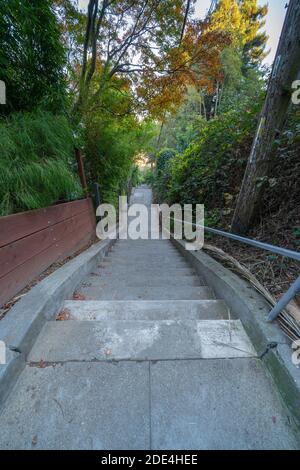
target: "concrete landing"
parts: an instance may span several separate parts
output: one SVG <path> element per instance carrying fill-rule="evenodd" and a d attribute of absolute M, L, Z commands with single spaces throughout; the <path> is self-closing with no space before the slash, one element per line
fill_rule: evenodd
<path fill-rule="evenodd" d="M 260 361 L 256 359 L 245 358 L 232 360 L 209 360 L 178 361 L 99 363 L 69 363 L 42 368 L 28 366 L 18 381 L 15 391 L 9 398 L 1 418 L 0 449 L 79 449 L 107 450 L 160 449 L 295 449 L 299 448 L 287 415 Z"/>
<path fill-rule="evenodd" d="M 43 368 L 27 367 L 17 384 L 14 392 L 9 399 L 1 418 L 0 449 L 66 449 L 70 450 L 99 449 L 149 449 L 150 443 L 149 386 L 149 365 L 145 363 L 124 362 L 119 364 L 107 363 L 70 363 Z"/>
<path fill-rule="evenodd" d="M 151 365 L 151 413 L 152 445 L 154 449 L 199 449 L 208 450 L 295 449 L 300 447 L 294 435 L 290 420 L 283 408 L 273 385 L 267 376 L 261 361 L 255 359 L 213 360 L 207 361 L 192 361 L 160 362 Z"/>

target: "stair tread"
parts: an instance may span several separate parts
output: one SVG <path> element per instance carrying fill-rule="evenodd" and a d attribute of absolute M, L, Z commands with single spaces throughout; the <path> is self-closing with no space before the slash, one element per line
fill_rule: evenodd
<path fill-rule="evenodd" d="M 125 272 L 117 274 L 99 271 L 91 273 L 82 283 L 81 286 L 94 286 L 92 287 L 100 286 L 104 287 L 112 284 L 115 286 L 120 286 L 141 287 L 146 285 L 148 287 L 156 287 L 158 288 L 163 286 L 167 289 L 176 286 L 187 286 L 196 287 L 205 286 L 206 284 L 204 280 L 192 273 L 184 274 L 182 275 L 174 273 L 166 274 L 161 272 L 156 274 L 156 275 L 144 273 L 142 275 L 139 273 L 131 273 Z"/>
<path fill-rule="evenodd" d="M 155 258 L 153 257 L 146 258 L 136 259 L 130 257 L 127 259 L 122 259 L 114 257 L 106 257 L 100 264 L 102 267 L 115 265 L 117 267 L 125 265 L 126 266 L 130 265 L 135 266 L 142 266 L 146 271 L 148 266 L 159 266 L 157 267 L 163 266 L 166 270 L 176 266 L 180 266 L 185 267 L 189 265 L 182 259 L 172 259 L 160 257 Z"/>
<path fill-rule="evenodd" d="M 85 300 L 161 300 L 165 299 L 170 301 L 177 300 L 213 299 L 214 295 L 211 289 L 206 286 L 168 286 L 167 290 L 165 286 L 155 287 L 144 285 L 127 287 L 122 283 L 118 284 L 114 282 L 108 283 L 104 286 L 100 281 L 98 285 L 81 285 L 77 290 L 77 292 L 85 297 Z"/>
<path fill-rule="evenodd" d="M 166 265 L 160 263 L 150 264 L 147 265 L 142 263 L 138 264 L 133 263 L 121 264 L 103 263 L 97 267 L 97 272 L 111 271 L 115 274 L 129 271 L 134 272 L 142 272 L 146 275 L 149 273 L 154 273 L 167 274 L 172 275 L 172 273 L 177 271 L 181 272 L 191 273 L 196 274 L 193 268 L 187 265 L 180 264 L 174 266 Z"/>
<path fill-rule="evenodd" d="M 70 301 L 65 301 L 63 305 L 63 312 L 73 320 L 148 320 L 181 319 L 226 319 L 230 318 L 230 313 L 224 301 L 216 300 L 181 300 L 173 301 L 165 300 L 159 301 L 155 300 L 151 301 L 138 300 L 134 301 L 97 301 L 93 300 L 87 301 L 79 301 L 74 300 Z"/>
<path fill-rule="evenodd" d="M 42 330 L 28 358 L 28 362 L 92 361 L 97 360 L 147 360 L 186 359 L 199 358 L 203 359 L 220 358 L 255 357 L 256 353 L 239 320 L 171 320 L 149 321 L 128 320 L 104 321 L 71 321 L 48 322 Z"/>

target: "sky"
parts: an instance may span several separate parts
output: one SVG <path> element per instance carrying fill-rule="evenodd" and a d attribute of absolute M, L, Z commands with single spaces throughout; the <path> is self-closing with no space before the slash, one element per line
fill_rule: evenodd
<path fill-rule="evenodd" d="M 271 49 L 270 54 L 266 57 L 265 62 L 268 64 L 272 64 L 275 56 L 278 43 L 280 35 L 286 12 L 285 6 L 288 0 L 259 0 L 259 3 L 262 4 L 269 3 L 269 12 L 266 19 L 266 32 L 269 37 L 268 44 L 268 48 Z M 204 17 L 210 5 L 211 0 L 197 0 L 195 7 L 195 16 L 200 17 L 200 18 Z M 89 0 L 79 0 L 79 4 L 80 8 L 86 8 Z"/>

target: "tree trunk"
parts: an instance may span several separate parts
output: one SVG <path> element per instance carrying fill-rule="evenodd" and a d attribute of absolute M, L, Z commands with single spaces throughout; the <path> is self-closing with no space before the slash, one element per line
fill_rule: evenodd
<path fill-rule="evenodd" d="M 214 109 L 214 117 L 217 117 L 219 104 L 220 96 L 220 83 L 221 82 L 217 81 L 216 92 L 216 99 Z"/>
<path fill-rule="evenodd" d="M 297 77 L 300 66 L 300 0 L 290 0 L 289 6 L 280 39 L 270 79 L 265 103 L 261 115 L 245 173 L 232 222 L 232 231 L 236 233 L 246 233 L 258 212 L 264 185 L 256 183 L 263 182 L 262 178 L 270 177 L 276 156 L 274 149 L 274 141 L 279 134 L 283 127 L 293 91 L 292 84 Z"/>
<path fill-rule="evenodd" d="M 191 0 L 187 0 L 187 4 L 185 12 L 184 20 L 182 28 L 181 33 L 179 44 L 179 46 L 181 45 L 184 35 L 185 30 L 188 17 L 190 8 L 191 6 Z"/>

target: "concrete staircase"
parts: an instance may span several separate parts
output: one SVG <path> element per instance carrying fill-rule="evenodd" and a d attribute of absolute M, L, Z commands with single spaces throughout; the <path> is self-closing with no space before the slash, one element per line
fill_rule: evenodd
<path fill-rule="evenodd" d="M 84 281 L 78 288 L 73 299 L 66 300 L 59 317 L 66 321 L 50 321 L 44 326 L 27 360 L 28 364 L 2 414 L 0 448 L 85 449 L 283 449 L 297 448 L 297 444 L 286 412 L 240 321 L 232 318 L 224 301 L 215 298 L 213 290 L 200 279 L 168 240 L 118 240 L 105 260 Z M 152 201 L 147 189 L 137 191 L 136 201 Z"/>

